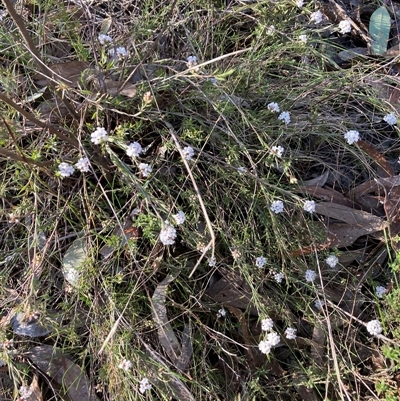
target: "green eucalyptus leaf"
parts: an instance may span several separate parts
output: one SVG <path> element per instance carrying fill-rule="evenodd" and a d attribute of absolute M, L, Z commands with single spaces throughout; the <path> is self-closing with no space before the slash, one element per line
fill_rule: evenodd
<path fill-rule="evenodd" d="M 372 15 L 370 20 L 369 29 L 370 34 L 372 39 L 372 55 L 381 55 L 387 50 L 387 46 L 389 38 L 390 28 L 390 16 L 385 6 L 382 6 L 375 11 Z"/>

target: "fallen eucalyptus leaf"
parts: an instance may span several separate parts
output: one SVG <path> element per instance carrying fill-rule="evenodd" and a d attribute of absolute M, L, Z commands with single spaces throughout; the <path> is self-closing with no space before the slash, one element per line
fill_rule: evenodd
<path fill-rule="evenodd" d="M 192 348 L 190 336 L 190 325 L 185 325 L 182 337 L 182 347 L 180 344 L 173 330 L 167 315 L 167 312 L 165 304 L 166 300 L 166 292 L 169 284 L 173 282 L 179 274 L 177 271 L 176 273 L 167 275 L 167 277 L 159 284 L 154 292 L 152 299 L 152 313 L 153 319 L 158 329 L 159 340 L 164 349 L 171 361 L 179 370 L 183 371 L 187 370 L 192 353 Z"/>
<path fill-rule="evenodd" d="M 86 242 L 85 238 L 77 238 L 68 249 L 65 254 L 62 263 L 62 271 L 64 275 L 65 280 L 74 287 L 78 287 L 82 269 L 84 264 L 87 259 L 87 253 Z"/>
<path fill-rule="evenodd" d="M 45 336 L 51 332 L 51 327 L 47 326 L 47 327 L 39 323 L 38 317 L 34 316 L 28 316 L 24 313 L 21 312 L 16 314 L 11 318 L 11 322 L 12 328 L 15 334 L 19 335 L 32 337 L 32 338 Z"/>
<path fill-rule="evenodd" d="M 385 6 L 381 6 L 371 15 L 369 27 L 369 31 L 373 41 L 372 40 L 371 50 L 373 55 L 380 55 L 384 54 L 387 49 L 387 46 L 389 38 L 391 22 L 390 21 L 390 16 Z"/>
<path fill-rule="evenodd" d="M 34 347 L 27 352 L 26 355 L 38 369 L 62 386 L 72 401 L 98 401 L 98 399 L 92 392 L 89 381 L 84 371 L 77 365 L 64 355 L 61 350 L 49 345 L 44 345 L 40 346 Z"/>

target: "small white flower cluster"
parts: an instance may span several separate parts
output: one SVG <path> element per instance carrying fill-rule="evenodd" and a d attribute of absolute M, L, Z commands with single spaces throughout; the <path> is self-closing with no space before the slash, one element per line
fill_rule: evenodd
<path fill-rule="evenodd" d="M 75 168 L 71 165 L 69 163 L 63 162 L 61 163 L 60 163 L 58 167 L 59 175 L 63 178 L 71 176 L 75 171 Z"/>
<path fill-rule="evenodd" d="M 383 286 L 377 286 L 375 290 L 375 293 L 378 298 L 383 298 L 383 297 L 387 292 L 387 288 Z"/>
<path fill-rule="evenodd" d="M 237 168 L 237 172 L 240 174 L 243 174 L 247 172 L 247 169 L 245 167 L 241 166 Z"/>
<path fill-rule="evenodd" d="M 273 272 L 273 276 L 274 280 L 278 283 L 281 283 L 285 277 L 284 273 L 282 272 Z"/>
<path fill-rule="evenodd" d="M 335 255 L 330 255 L 325 261 L 331 268 L 335 268 L 339 261 L 338 257 Z"/>
<path fill-rule="evenodd" d="M 285 149 L 281 146 L 272 146 L 270 150 L 271 155 L 276 156 L 276 157 L 281 158 L 283 154 L 284 150 Z"/>
<path fill-rule="evenodd" d="M 383 329 L 379 320 L 372 320 L 366 324 L 367 331 L 373 336 L 378 335 L 382 333 Z"/>
<path fill-rule="evenodd" d="M 278 117 L 278 120 L 283 121 L 287 126 L 290 123 L 291 119 L 290 117 L 290 113 L 286 111 L 282 111 Z"/>
<path fill-rule="evenodd" d="M 350 130 L 344 134 L 344 137 L 349 145 L 351 145 L 354 143 L 358 142 L 360 138 L 360 135 L 358 131 L 354 130 Z"/>
<path fill-rule="evenodd" d="M 350 33 L 352 28 L 350 20 L 343 20 L 339 23 L 339 27 L 338 25 L 341 34 L 343 34 Z"/>
<path fill-rule="evenodd" d="M 27 387 L 25 386 L 21 386 L 19 389 L 20 398 L 23 400 L 28 400 L 33 393 L 33 389 L 31 386 Z"/>
<path fill-rule="evenodd" d="M 143 151 L 142 147 L 138 142 L 134 142 L 129 144 L 126 150 L 126 154 L 130 157 L 138 157 Z"/>
<path fill-rule="evenodd" d="M 164 226 L 161 231 L 159 237 L 161 242 L 165 245 L 174 245 L 177 234 L 176 230 L 167 220 L 164 224 Z"/>
<path fill-rule="evenodd" d="M 112 38 L 109 36 L 105 34 L 100 34 L 98 37 L 99 42 L 101 45 L 105 45 L 106 43 L 110 43 L 112 42 Z"/>
<path fill-rule="evenodd" d="M 289 124 L 291 120 L 290 117 L 290 113 L 286 111 L 282 111 L 278 117 L 278 120 L 282 121 L 287 125 Z M 280 111 L 280 107 L 277 102 L 272 102 L 267 105 L 267 109 L 272 112 L 277 113 L 281 112 Z"/>
<path fill-rule="evenodd" d="M 310 213 L 314 213 L 315 211 L 315 202 L 311 200 L 312 201 L 308 200 L 304 202 L 303 210 Z"/>
<path fill-rule="evenodd" d="M 108 139 L 108 132 L 102 127 L 98 127 L 91 135 L 91 142 L 92 142 L 97 145 L 107 141 Z"/>
<path fill-rule="evenodd" d="M 147 177 L 151 174 L 152 170 L 152 167 L 148 164 L 144 163 L 140 163 L 138 166 L 140 173 L 143 177 Z"/>
<path fill-rule="evenodd" d="M 383 120 L 388 124 L 392 126 L 396 124 L 397 122 L 397 118 L 394 113 L 389 113 L 383 117 Z"/>
<path fill-rule="evenodd" d="M 190 146 L 188 146 L 184 148 L 183 147 L 182 152 L 183 156 L 187 161 L 191 160 L 194 156 L 195 153 L 193 148 Z"/>
<path fill-rule="evenodd" d="M 284 209 L 284 205 L 282 201 L 280 200 L 276 200 L 271 203 L 270 210 L 276 214 L 282 213 Z"/>
<path fill-rule="evenodd" d="M 307 282 L 312 282 L 316 279 L 317 275 L 315 271 L 310 269 L 306 270 L 305 274 L 305 278 Z"/>
<path fill-rule="evenodd" d="M 83 157 L 82 159 L 81 157 L 75 165 L 75 168 L 80 171 L 83 172 L 88 172 L 90 167 L 90 163 L 88 158 L 87 157 Z"/>
<path fill-rule="evenodd" d="M 271 318 L 266 318 L 261 321 L 261 329 L 266 332 L 268 332 L 267 336 L 265 341 L 260 341 L 259 345 L 258 346 L 259 349 L 262 353 L 267 354 L 271 351 L 273 347 L 277 346 L 280 342 L 280 335 L 272 330 L 274 324 Z"/>
<path fill-rule="evenodd" d="M 280 108 L 278 104 L 279 103 L 273 102 L 272 102 L 268 104 L 267 107 L 269 111 L 277 113 L 280 112 Z"/>
<path fill-rule="evenodd" d="M 116 60 L 117 59 L 122 59 L 127 57 L 128 55 L 128 53 L 125 47 L 121 46 L 120 47 L 114 48 L 109 49 L 108 53 L 110 57 Z"/>
<path fill-rule="evenodd" d="M 59 175 L 63 178 L 71 176 L 75 172 L 75 168 L 80 171 L 83 172 L 88 172 L 90 167 L 90 163 L 88 158 L 84 157 L 79 159 L 77 163 L 76 162 L 75 167 L 68 163 L 64 162 L 60 163 L 58 167 Z"/>
<path fill-rule="evenodd" d="M 318 299 L 316 300 L 315 300 L 314 304 L 317 309 L 322 309 L 325 305 L 325 301 L 323 300 Z"/>
<path fill-rule="evenodd" d="M 133 366 L 131 361 L 126 359 L 124 359 L 119 363 L 118 368 L 119 368 L 125 371 L 127 371 L 131 369 L 132 367 Z"/>
<path fill-rule="evenodd" d="M 311 22 L 315 22 L 316 24 L 320 24 L 322 22 L 323 18 L 323 14 L 318 10 L 319 11 L 313 12 L 310 16 L 310 20 Z"/>
<path fill-rule="evenodd" d="M 272 319 L 268 317 L 261 320 L 261 327 L 262 331 L 266 331 L 267 332 L 273 329 L 274 323 Z"/>
<path fill-rule="evenodd" d="M 302 43 L 306 44 L 308 40 L 308 38 L 306 34 L 302 34 L 298 36 L 298 38 Z"/>
<path fill-rule="evenodd" d="M 267 259 L 265 257 L 261 256 L 256 258 L 256 262 L 255 263 L 257 267 L 261 269 L 264 268 L 267 262 Z"/>
<path fill-rule="evenodd" d="M 176 224 L 181 225 L 185 222 L 186 218 L 185 213 L 182 211 L 178 211 L 178 213 L 173 216 L 176 222 Z"/>
<path fill-rule="evenodd" d="M 296 339 L 297 335 L 297 329 L 293 328 L 287 328 L 285 331 L 285 336 L 288 340 L 292 340 Z"/>
<path fill-rule="evenodd" d="M 144 394 L 147 390 L 151 390 L 152 386 L 149 381 L 148 378 L 144 378 L 140 381 L 140 385 L 139 389 L 140 393 Z"/>
<path fill-rule="evenodd" d="M 217 318 L 225 317 L 226 315 L 226 310 L 223 308 L 219 309 L 219 310 L 217 314 Z"/>
<path fill-rule="evenodd" d="M 296 1 L 296 5 L 298 8 L 302 8 L 304 4 L 304 0 L 298 0 Z"/>
<path fill-rule="evenodd" d="M 211 267 L 215 267 L 216 265 L 216 258 L 214 257 L 212 257 L 208 259 L 208 265 Z"/>
<path fill-rule="evenodd" d="M 197 65 L 197 57 L 195 56 L 188 56 L 187 58 L 187 62 L 188 68 L 189 68 L 193 67 Z"/>

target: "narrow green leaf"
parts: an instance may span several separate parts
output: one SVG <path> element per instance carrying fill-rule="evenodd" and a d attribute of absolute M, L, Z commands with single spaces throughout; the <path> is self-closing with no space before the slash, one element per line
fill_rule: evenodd
<path fill-rule="evenodd" d="M 370 20 L 369 29 L 370 34 L 372 39 L 372 55 L 382 55 L 387 49 L 387 44 L 389 39 L 390 27 L 390 16 L 385 6 L 382 6 L 375 11 L 372 15 Z"/>

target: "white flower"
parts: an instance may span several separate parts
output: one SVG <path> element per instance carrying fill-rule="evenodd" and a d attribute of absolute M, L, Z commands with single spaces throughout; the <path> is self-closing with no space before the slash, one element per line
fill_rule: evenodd
<path fill-rule="evenodd" d="M 290 113 L 286 111 L 282 111 L 278 117 L 278 120 L 282 121 L 287 125 L 289 124 L 291 120 L 290 117 Z"/>
<path fill-rule="evenodd" d="M 118 368 L 123 369 L 121 370 L 127 371 L 132 368 L 132 362 L 126 359 L 123 359 L 118 366 Z"/>
<path fill-rule="evenodd" d="M 272 348 L 271 344 L 267 341 L 260 341 L 259 345 L 258 346 L 259 350 L 264 354 L 269 354 Z"/>
<path fill-rule="evenodd" d="M 299 40 L 305 44 L 306 44 L 308 40 L 307 35 L 303 34 L 301 35 L 299 35 L 298 38 Z"/>
<path fill-rule="evenodd" d="M 160 233 L 159 237 L 161 242 L 165 245 L 172 245 L 175 243 L 176 235 L 177 237 L 176 229 L 173 227 L 167 222 L 165 222 L 164 226 Z"/>
<path fill-rule="evenodd" d="M 304 0 L 298 0 L 296 1 L 296 5 L 298 8 L 302 8 L 304 4 Z"/>
<path fill-rule="evenodd" d="M 366 326 L 368 332 L 372 335 L 377 335 L 381 334 L 383 330 L 380 322 L 378 321 L 380 320 L 373 320 L 369 322 L 368 322 Z"/>
<path fill-rule="evenodd" d="M 25 386 L 21 386 L 19 390 L 20 398 L 21 396 L 22 400 L 28 400 L 29 397 L 33 394 L 33 390 L 31 386 L 27 387 Z"/>
<path fill-rule="evenodd" d="M 189 68 L 193 67 L 197 65 L 197 57 L 195 56 L 188 56 L 187 59 L 187 64 Z"/>
<path fill-rule="evenodd" d="M 304 202 L 303 209 L 305 211 L 311 213 L 315 212 L 315 202 L 311 200 L 312 201 L 308 200 Z"/>
<path fill-rule="evenodd" d="M 313 270 L 308 269 L 305 274 L 305 278 L 307 282 L 312 282 L 316 279 L 317 275 L 315 271 Z"/>
<path fill-rule="evenodd" d="M 74 173 L 75 169 L 73 166 L 68 163 L 64 162 L 63 162 L 59 164 L 58 168 L 60 176 L 64 178 L 64 177 L 68 177 L 72 175 Z"/>
<path fill-rule="evenodd" d="M 266 35 L 270 35 L 274 34 L 276 30 L 274 26 L 272 25 L 268 27 L 266 31 Z"/>
<path fill-rule="evenodd" d="M 208 265 L 211 267 L 215 267 L 216 265 L 216 258 L 214 257 L 212 257 L 208 259 Z"/>
<path fill-rule="evenodd" d="M 139 390 L 142 394 L 146 392 L 144 391 L 151 390 L 152 386 L 147 378 L 143 378 L 140 383 L 140 385 Z"/>
<path fill-rule="evenodd" d="M 273 201 L 270 207 L 270 210 L 276 214 L 282 213 L 284 209 L 284 205 L 282 201 L 280 200 L 275 200 L 277 201 Z"/>
<path fill-rule="evenodd" d="M 102 127 L 98 127 L 91 135 L 91 142 L 92 142 L 97 145 L 108 140 L 108 135 L 107 131 L 103 128 Z"/>
<path fill-rule="evenodd" d="M 247 172 L 247 169 L 245 167 L 241 166 L 237 168 L 237 170 L 239 174 L 243 174 Z"/>
<path fill-rule="evenodd" d="M 323 17 L 322 13 L 318 10 L 319 11 L 314 12 L 310 15 L 310 19 L 311 23 L 313 21 L 317 24 L 321 23 L 323 19 Z"/>
<path fill-rule="evenodd" d="M 359 138 L 360 140 L 360 135 L 358 131 L 354 130 L 350 130 L 344 134 L 344 138 L 346 139 L 347 143 L 351 145 L 352 144 L 358 142 Z"/>
<path fill-rule="evenodd" d="M 342 20 L 339 24 L 340 33 L 343 34 L 350 33 L 352 28 L 350 20 Z"/>
<path fill-rule="evenodd" d="M 178 211 L 178 213 L 173 216 L 176 222 L 176 224 L 180 225 L 184 223 L 186 219 L 185 214 L 183 211 Z"/>
<path fill-rule="evenodd" d="M 296 339 L 297 335 L 297 329 L 293 328 L 287 328 L 285 331 L 285 337 L 290 340 L 292 340 Z"/>
<path fill-rule="evenodd" d="M 268 331 L 272 329 L 274 325 L 274 323 L 272 319 L 270 318 L 266 318 L 261 320 L 261 327 L 262 331 Z"/>
<path fill-rule="evenodd" d="M 122 47 L 113 48 L 109 49 L 109 52 L 108 52 L 111 57 L 115 59 L 128 57 L 127 56 L 128 54 L 126 48 L 121 46 Z"/>
<path fill-rule="evenodd" d="M 195 153 L 193 148 L 190 146 L 188 146 L 182 149 L 183 157 L 186 159 L 184 160 L 188 160 L 188 161 L 192 159 Z"/>
<path fill-rule="evenodd" d="M 101 45 L 105 45 L 106 43 L 110 43 L 112 42 L 112 38 L 109 36 L 105 34 L 100 34 L 98 37 L 98 39 Z"/>
<path fill-rule="evenodd" d="M 88 172 L 89 170 L 90 165 L 89 160 L 87 157 L 83 157 L 82 159 L 81 157 L 75 165 L 75 168 L 80 171 L 83 172 Z"/>
<path fill-rule="evenodd" d="M 278 283 L 281 283 L 285 277 L 284 273 L 280 272 L 274 272 L 273 275 L 274 280 Z"/>
<path fill-rule="evenodd" d="M 272 102 L 268 104 L 267 107 L 269 111 L 278 113 L 280 111 L 280 107 L 279 107 L 278 103 L 274 102 Z"/>
<path fill-rule="evenodd" d="M 275 156 L 281 158 L 283 154 L 284 150 L 285 149 L 281 146 L 272 146 L 270 150 L 270 153 Z"/>
<path fill-rule="evenodd" d="M 334 255 L 330 255 L 325 261 L 331 268 L 335 268 L 337 264 L 339 261 L 338 257 Z"/>
<path fill-rule="evenodd" d="M 143 177 L 148 177 L 152 171 L 152 167 L 148 164 L 144 163 L 140 163 L 138 167 L 138 168 L 140 172 Z"/>
<path fill-rule="evenodd" d="M 395 125 L 397 123 L 397 119 L 395 115 L 393 114 L 395 113 L 390 113 L 386 115 L 383 119 L 387 124 L 391 125 Z"/>
<path fill-rule="evenodd" d="M 134 142 L 129 144 L 126 150 L 126 154 L 130 157 L 138 157 L 143 151 L 142 147 L 138 142 Z"/>
<path fill-rule="evenodd" d="M 387 290 L 386 287 L 382 286 L 377 286 L 375 290 L 376 296 L 379 298 L 384 298 L 382 297 L 386 294 Z"/>
<path fill-rule="evenodd" d="M 223 308 L 222 308 L 218 311 L 217 316 L 217 318 L 225 317 L 226 315 L 226 310 Z"/>
<path fill-rule="evenodd" d="M 280 338 L 279 334 L 273 331 L 271 331 L 271 332 L 267 334 L 267 342 L 268 342 L 274 347 L 280 343 Z"/>
<path fill-rule="evenodd" d="M 315 307 L 318 309 L 322 309 L 325 304 L 325 302 L 326 301 L 322 300 L 317 299 L 314 303 Z"/>
<path fill-rule="evenodd" d="M 267 261 L 267 259 L 265 257 L 261 256 L 256 258 L 256 262 L 255 263 L 258 268 L 263 268 L 265 265 Z"/>

